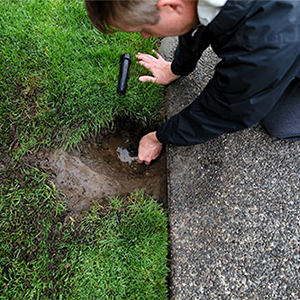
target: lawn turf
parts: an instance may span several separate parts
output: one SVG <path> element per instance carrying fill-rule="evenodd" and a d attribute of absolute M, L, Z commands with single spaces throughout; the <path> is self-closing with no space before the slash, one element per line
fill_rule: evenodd
<path fill-rule="evenodd" d="M 0 143 L 12 147 L 16 153 L 22 154 L 41 146 L 61 145 L 66 148 L 74 146 L 84 138 L 94 134 L 102 128 L 111 128 L 116 117 L 126 115 L 145 124 L 161 120 L 162 97 L 163 91 L 161 87 L 148 83 L 142 83 L 137 80 L 138 76 L 146 72 L 136 62 L 135 55 L 138 51 L 148 53 L 155 47 L 155 39 L 144 40 L 139 34 L 128 34 L 120 32 L 112 35 L 103 35 L 93 28 L 87 16 L 82 0 L 1 0 L 0 5 L 0 91 L 1 99 L 0 110 L 1 114 Z M 116 90 L 118 78 L 120 55 L 127 52 L 133 55 L 127 92 L 125 96 L 118 95 Z"/>
<path fill-rule="evenodd" d="M 47 175 L 37 169 L 24 165 L 14 165 L 16 172 L 12 173 L 9 169 L 1 169 L 0 178 L 3 183 L 0 188 L 0 299 L 167 299 L 167 277 L 168 273 L 167 262 L 168 241 L 167 216 L 161 205 L 138 190 L 125 198 L 114 197 L 106 207 L 95 204 L 84 216 L 77 218 L 66 210 L 63 198 L 57 191 Z"/>
<path fill-rule="evenodd" d="M 116 118 L 124 115 L 145 124 L 161 121 L 161 114 L 163 89 L 155 85 L 138 82 L 137 77 L 145 72 L 136 62 L 134 55 L 137 51 L 150 53 L 156 42 L 154 39 L 144 40 L 137 34 L 119 33 L 107 36 L 98 33 L 89 22 L 82 0 L 1 0 L 0 5 L 0 197 L 0 299 L 167 299 L 167 218 L 160 205 L 139 191 L 124 199 L 114 198 L 108 207 L 95 207 L 79 220 L 75 220 L 66 209 L 65 200 L 45 174 L 35 164 L 31 164 L 24 158 L 41 147 L 58 148 L 72 148 L 85 138 L 93 136 L 102 129 L 113 127 Z M 119 68 L 119 56 L 125 52 L 132 54 L 132 63 L 126 96 L 119 96 L 116 91 Z"/>

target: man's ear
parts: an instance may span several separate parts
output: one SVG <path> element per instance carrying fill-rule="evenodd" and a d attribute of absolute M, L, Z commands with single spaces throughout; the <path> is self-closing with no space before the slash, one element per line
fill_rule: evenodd
<path fill-rule="evenodd" d="M 157 4 L 158 9 L 165 8 L 163 7 L 168 7 L 180 14 L 183 12 L 184 8 L 184 1 L 182 0 L 159 0 Z"/>

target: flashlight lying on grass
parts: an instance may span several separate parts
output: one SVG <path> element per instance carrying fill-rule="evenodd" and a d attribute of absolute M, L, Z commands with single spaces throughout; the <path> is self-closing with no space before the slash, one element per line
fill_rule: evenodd
<path fill-rule="evenodd" d="M 131 62 L 131 58 L 130 54 L 126 53 L 125 53 L 121 55 L 120 60 L 120 67 L 118 84 L 117 89 L 117 93 L 120 94 L 125 95 L 127 87 L 127 82 L 128 78 L 129 68 Z"/>

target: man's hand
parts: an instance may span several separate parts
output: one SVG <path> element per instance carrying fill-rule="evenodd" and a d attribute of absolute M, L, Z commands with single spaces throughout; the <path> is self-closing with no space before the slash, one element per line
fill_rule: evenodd
<path fill-rule="evenodd" d="M 139 143 L 138 156 L 138 162 L 140 163 L 145 162 L 146 165 L 149 165 L 151 161 L 157 158 L 160 154 L 162 150 L 163 144 L 159 142 L 157 138 L 156 137 L 156 132 L 151 132 L 143 137 L 140 141 Z"/>
<path fill-rule="evenodd" d="M 139 59 L 139 64 L 143 66 L 149 70 L 151 73 L 152 71 L 153 76 L 143 76 L 139 77 L 139 81 L 144 82 L 153 82 L 159 84 L 166 85 L 170 83 L 181 76 L 175 75 L 171 70 L 171 62 L 168 62 L 163 59 L 157 52 L 153 51 L 156 54 L 157 58 L 151 55 L 139 53 L 135 56 Z"/>

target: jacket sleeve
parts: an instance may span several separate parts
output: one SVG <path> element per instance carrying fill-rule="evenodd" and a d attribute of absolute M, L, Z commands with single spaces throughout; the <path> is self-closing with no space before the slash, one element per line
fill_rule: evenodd
<path fill-rule="evenodd" d="M 199 25 L 198 28 L 191 31 L 185 34 L 186 35 L 179 36 L 179 43 L 175 51 L 174 55 L 174 59 L 171 65 L 171 69 L 174 74 L 184 76 L 189 74 L 195 69 L 197 62 L 201 56 L 204 50 L 209 46 L 209 42 L 207 41 L 206 34 L 206 27 L 202 25 Z"/>
<path fill-rule="evenodd" d="M 201 143 L 225 133 L 229 133 L 249 127 L 263 118 L 272 108 L 295 75 L 299 72 L 300 60 L 300 51 L 299 40 L 287 43 L 281 40 L 272 43 L 243 41 L 240 46 L 228 47 L 219 55 L 221 60 L 217 66 L 214 76 L 197 99 L 180 113 L 174 116 L 159 128 L 156 135 L 160 142 L 178 145 L 189 145 Z"/>

